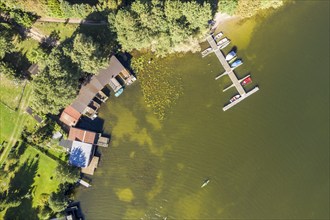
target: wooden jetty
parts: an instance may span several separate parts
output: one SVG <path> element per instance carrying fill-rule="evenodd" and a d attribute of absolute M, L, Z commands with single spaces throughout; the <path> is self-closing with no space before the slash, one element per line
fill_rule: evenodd
<path fill-rule="evenodd" d="M 214 39 L 212 35 L 209 35 L 206 39 L 212 48 L 214 53 L 215 53 L 219 61 L 223 67 L 225 71 L 225 72 L 215 78 L 215 81 L 223 76 L 228 75 L 231 80 L 233 84 L 225 89 L 224 91 L 234 86 L 237 90 L 241 97 L 237 100 L 228 104 L 229 105 L 224 106 L 223 111 L 225 111 L 234 106 L 238 103 L 254 93 L 260 89 L 256 87 L 247 93 L 246 92 L 241 84 L 241 81 L 245 79 L 244 78 L 240 80 L 237 77 L 233 70 L 235 68 L 231 68 L 227 61 L 226 60 L 224 55 L 217 45 L 217 43 Z"/>
<path fill-rule="evenodd" d="M 91 186 L 89 183 L 81 179 L 79 179 L 78 182 L 79 183 L 84 186 L 87 187 L 87 188 Z"/>

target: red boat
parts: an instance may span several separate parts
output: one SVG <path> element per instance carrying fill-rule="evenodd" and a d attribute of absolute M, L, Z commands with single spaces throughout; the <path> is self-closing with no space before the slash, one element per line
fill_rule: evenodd
<path fill-rule="evenodd" d="M 243 84 L 243 86 L 248 84 L 252 82 L 252 79 L 249 77 L 248 77 L 242 81 L 241 84 L 242 86 Z"/>

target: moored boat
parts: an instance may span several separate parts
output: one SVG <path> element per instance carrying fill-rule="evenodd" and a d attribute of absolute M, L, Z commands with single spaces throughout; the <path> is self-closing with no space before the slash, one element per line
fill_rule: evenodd
<path fill-rule="evenodd" d="M 237 56 L 233 57 L 230 61 L 229 59 L 228 64 L 232 64 L 237 58 Z"/>
<path fill-rule="evenodd" d="M 242 84 L 243 86 L 248 84 L 252 82 L 252 80 L 250 76 L 246 78 L 241 82 L 241 86 Z"/>
<path fill-rule="evenodd" d="M 214 36 L 214 40 L 220 39 L 223 35 L 222 31 L 221 33 L 220 31 L 218 34 Z"/>
<path fill-rule="evenodd" d="M 114 97 L 118 97 L 123 93 L 124 89 L 122 88 L 120 89 L 114 94 L 116 96 Z"/>
<path fill-rule="evenodd" d="M 242 64 L 243 64 L 242 60 L 241 59 L 237 59 L 236 61 L 231 64 L 230 65 L 231 68 L 235 68 L 241 65 Z"/>
<path fill-rule="evenodd" d="M 201 52 L 202 56 L 203 57 L 207 56 L 210 52 L 211 54 L 212 48 L 210 47 L 205 50 Z"/>
<path fill-rule="evenodd" d="M 226 37 L 222 39 L 218 42 L 217 41 L 217 46 L 220 46 L 224 44 L 230 40 Z"/>
<path fill-rule="evenodd" d="M 241 97 L 238 93 L 238 95 L 236 95 L 230 99 L 230 101 L 231 103 L 239 99 Z"/>
<path fill-rule="evenodd" d="M 236 56 L 236 52 L 234 51 L 230 51 L 226 56 L 225 58 L 227 60 L 225 61 L 229 61 Z"/>

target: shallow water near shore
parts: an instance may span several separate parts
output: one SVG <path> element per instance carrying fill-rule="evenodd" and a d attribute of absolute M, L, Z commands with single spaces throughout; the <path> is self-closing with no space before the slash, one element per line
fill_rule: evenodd
<path fill-rule="evenodd" d="M 245 63 L 235 71 L 240 78 L 251 72 L 253 83 L 248 89 L 258 84 L 261 90 L 226 112 L 222 112 L 222 107 L 236 92 L 233 88 L 223 94 L 222 89 L 231 83 L 227 77 L 216 81 L 213 78 L 223 71 L 214 54 L 202 59 L 200 54 L 188 54 L 170 58 L 176 73 L 182 74 L 184 93 L 163 122 L 159 121 L 144 102 L 140 86 L 138 82 L 127 88 L 119 98 L 111 97 L 101 108 L 99 116 L 105 120 L 104 130 L 112 134 L 112 141 L 109 148 L 102 148 L 101 162 L 94 175 L 91 189 L 79 188 L 75 199 L 80 201 L 86 219 L 188 219 L 327 219 L 329 214 L 329 21 L 329 3 L 325 1 L 297 1 L 267 16 L 257 17 L 242 22 L 230 21 L 220 28 L 234 42 L 225 49 L 227 53 L 234 45 Z M 211 180 L 206 187 L 200 188 L 207 177 Z"/>

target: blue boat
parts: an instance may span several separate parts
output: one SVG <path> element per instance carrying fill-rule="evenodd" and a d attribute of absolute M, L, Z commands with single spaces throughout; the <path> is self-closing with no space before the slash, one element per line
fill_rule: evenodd
<path fill-rule="evenodd" d="M 231 51 L 227 54 L 226 59 L 226 61 L 229 61 L 236 56 L 236 52 L 235 51 Z"/>
<path fill-rule="evenodd" d="M 114 97 L 118 97 L 123 93 L 124 89 L 122 88 L 120 89 L 114 94 L 116 96 Z"/>
<path fill-rule="evenodd" d="M 240 59 L 238 59 L 230 65 L 232 67 L 230 68 L 235 68 L 241 65 L 242 64 L 243 64 L 242 60 Z"/>

